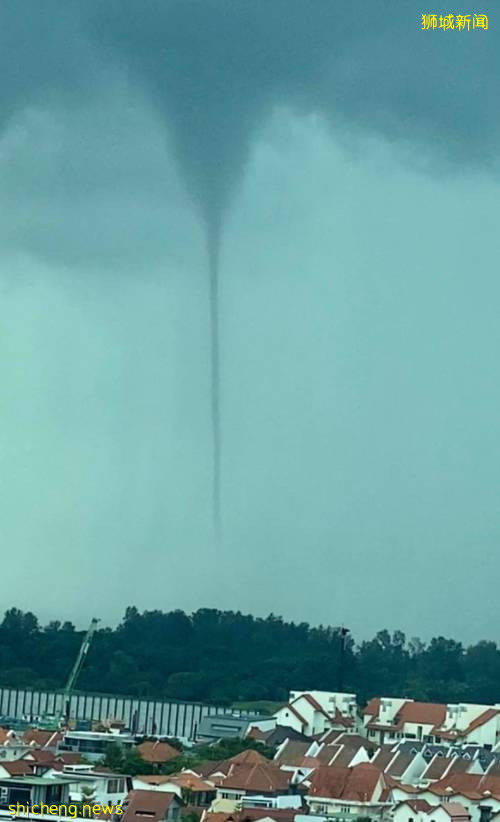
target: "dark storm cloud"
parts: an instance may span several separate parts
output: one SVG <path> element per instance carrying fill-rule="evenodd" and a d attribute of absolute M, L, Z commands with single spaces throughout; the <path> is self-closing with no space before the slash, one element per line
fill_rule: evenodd
<path fill-rule="evenodd" d="M 498 141 L 499 109 L 497 102 L 499 63 L 493 31 L 420 31 L 421 9 L 409 0 L 397 3 L 332 0 L 113 0 L 23 2 L 9 0 L 1 5 L 1 101 L 3 122 L 27 104 L 45 105 L 56 93 L 65 105 L 75 105 L 97 80 L 103 61 L 124 66 L 133 82 L 139 83 L 162 114 L 172 136 L 185 179 L 206 220 L 218 226 L 231 193 L 240 180 L 256 130 L 276 103 L 324 113 L 335 130 L 350 124 L 380 131 L 389 137 L 416 140 L 472 162 L 491 158 Z M 491 14 L 494 27 L 494 6 L 487 2 L 480 9 Z"/>
<path fill-rule="evenodd" d="M 498 139 L 499 112 L 496 104 L 499 62 L 491 32 L 421 31 L 419 10 L 411 0 L 397 3 L 327 0 L 148 0 L 114 0 L 92 5 L 86 25 L 91 41 L 111 59 L 120 59 L 134 77 L 143 85 L 169 125 L 188 186 L 202 209 L 205 220 L 218 227 L 230 195 L 240 180 L 256 130 L 276 104 L 286 104 L 302 110 L 323 112 L 335 130 L 350 122 L 360 127 L 381 131 L 385 136 L 430 144 L 445 154 L 466 157 L 472 162 L 490 158 Z"/>

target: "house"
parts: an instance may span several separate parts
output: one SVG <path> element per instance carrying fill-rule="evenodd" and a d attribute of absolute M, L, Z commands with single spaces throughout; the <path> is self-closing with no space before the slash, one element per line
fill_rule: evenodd
<path fill-rule="evenodd" d="M 368 738 L 377 741 L 381 745 L 391 740 L 410 739 L 432 743 L 443 743 L 447 745 L 468 744 L 482 746 L 493 750 L 500 742 L 500 705 L 491 706 L 463 703 L 446 705 L 442 704 L 418 702 L 399 698 L 373 698 L 363 710 L 363 724 Z"/>
<path fill-rule="evenodd" d="M 8 779 L 8 778 L 34 775 L 33 770 L 33 764 L 30 762 L 23 759 L 17 759 L 19 760 L 7 761 L 0 763 L 0 779 Z"/>
<path fill-rule="evenodd" d="M 470 822 L 470 816 L 464 806 L 459 803 L 453 802 L 437 805 L 432 805 L 423 799 L 415 799 L 399 803 L 393 812 L 392 816 L 393 822 Z"/>
<path fill-rule="evenodd" d="M 25 753 L 29 746 L 25 741 L 23 737 L 19 737 L 15 731 L 8 728 L 0 727 L 0 762 L 16 760 Z"/>
<path fill-rule="evenodd" d="M 277 811 L 282 811 L 285 816 L 285 811 L 292 812 L 304 811 L 304 804 L 303 797 L 299 794 L 285 794 L 272 797 L 270 796 L 260 796 L 256 795 L 248 796 L 243 796 L 240 801 L 241 808 L 252 813 L 262 809 Z"/>
<path fill-rule="evenodd" d="M 479 759 L 474 758 L 473 760 L 454 754 L 448 756 L 444 756 L 440 754 L 435 754 L 429 762 L 420 777 L 418 784 L 422 786 L 427 786 L 444 778 L 460 772 L 482 774 L 483 770 Z"/>
<path fill-rule="evenodd" d="M 431 742 L 439 740 L 436 734 L 437 729 L 441 727 L 446 717 L 446 708 L 444 704 L 420 702 L 398 698 L 377 698 L 371 700 L 363 710 L 363 725 L 368 738 L 382 745 L 393 740 L 408 739 Z"/>
<path fill-rule="evenodd" d="M 243 765 L 270 764 L 270 760 L 265 757 L 258 751 L 251 749 L 247 749 L 229 758 L 218 762 L 209 762 L 204 766 L 196 766 L 194 770 L 183 769 L 188 772 L 193 772 L 202 777 L 208 779 L 216 785 L 221 784 L 228 775 L 235 765 Z"/>
<path fill-rule="evenodd" d="M 132 790 L 129 794 L 126 801 L 123 805 L 125 812 L 120 818 L 124 822 L 175 822 L 179 819 L 181 809 L 183 805 L 182 801 L 176 793 L 163 792 L 147 790 Z"/>
<path fill-rule="evenodd" d="M 0 777 L 0 817 L 6 817 L 12 820 L 12 814 L 9 810 L 9 805 L 21 806 L 25 810 L 16 812 L 17 818 L 30 818 L 29 807 L 45 805 L 49 807 L 54 805 L 69 804 L 69 785 L 66 780 L 58 778 L 49 778 L 26 775 L 27 776 L 13 776 L 6 779 Z"/>
<path fill-rule="evenodd" d="M 366 749 L 362 746 L 353 746 L 338 744 L 340 745 L 322 745 L 318 746 L 316 751 L 312 750 L 303 759 L 298 768 L 292 769 L 289 765 L 281 764 L 281 767 L 286 770 L 295 770 L 298 776 L 303 775 L 302 781 L 309 786 L 309 775 L 317 768 L 323 766 L 342 767 L 349 768 L 369 761 L 369 757 Z"/>
<path fill-rule="evenodd" d="M 396 803 L 410 799 L 423 799 L 435 806 L 440 804 L 457 803 L 464 807 L 473 822 L 484 822 L 491 815 L 500 810 L 500 776 L 489 776 L 485 774 L 457 773 L 446 777 L 423 788 L 393 784 L 391 788 L 391 798 Z"/>
<path fill-rule="evenodd" d="M 282 808 L 272 805 L 264 807 L 244 807 L 239 811 L 228 813 L 207 812 L 202 815 L 201 822 L 295 822 L 297 814 L 301 809 L 291 808 Z"/>
<path fill-rule="evenodd" d="M 61 770 L 57 762 L 57 768 L 46 773 L 47 777 L 56 776 L 67 781 L 69 785 L 70 802 L 83 802 L 91 799 L 95 804 L 104 805 L 110 804 L 119 805 L 123 803 L 133 786 L 131 776 L 114 773 L 106 769 L 85 764 L 69 765 L 62 765 Z"/>
<path fill-rule="evenodd" d="M 436 739 L 451 743 L 458 743 L 482 746 L 492 750 L 500 741 L 500 706 L 496 705 L 492 707 L 478 704 L 459 703 L 447 705 L 445 718 L 435 733 Z"/>
<path fill-rule="evenodd" d="M 408 799 L 397 803 L 392 813 L 392 818 L 393 822 L 427 822 L 427 814 L 438 806 L 430 804 L 427 800 L 420 798 L 414 799 Z"/>
<path fill-rule="evenodd" d="M 27 752 L 23 754 L 22 759 L 28 762 L 32 763 L 33 768 L 39 766 L 46 769 L 52 766 L 57 759 L 56 755 L 53 751 L 46 749 L 30 748 Z"/>
<path fill-rule="evenodd" d="M 296 816 L 298 811 L 294 808 L 258 808 L 252 807 L 250 808 L 243 808 L 239 814 L 236 822 L 294 822 Z"/>
<path fill-rule="evenodd" d="M 277 725 L 285 725 L 308 737 L 319 736 L 332 729 L 343 731 L 350 729 L 355 730 L 355 695 L 319 691 L 305 692 L 291 691 L 289 702 L 274 713 Z"/>
<path fill-rule="evenodd" d="M 186 804 L 200 808 L 208 808 L 216 796 L 216 789 L 214 783 L 203 779 L 190 771 L 183 771 L 177 774 L 169 775 L 146 775 L 134 777 L 133 786 L 136 789 L 158 790 L 176 793 Z"/>
<path fill-rule="evenodd" d="M 370 763 L 363 763 L 350 768 L 322 766 L 313 772 L 309 789 L 305 799 L 311 814 L 323 816 L 340 815 L 349 818 L 356 816 L 369 816 L 371 812 L 377 812 L 383 807 L 384 803 L 382 796 L 385 786 L 383 777 L 379 770 Z"/>
<path fill-rule="evenodd" d="M 179 751 L 168 743 L 155 740 L 157 741 L 145 741 L 136 747 L 143 761 L 153 765 L 159 766 L 168 762 L 180 755 Z"/>
<path fill-rule="evenodd" d="M 334 715 L 337 711 L 343 716 L 350 719 L 356 715 L 356 694 L 313 690 L 314 691 L 290 691 L 289 698 L 289 702 L 293 702 L 300 697 L 309 694 L 321 707 L 329 716 Z"/>
<path fill-rule="evenodd" d="M 225 778 L 221 780 L 217 788 L 217 799 L 223 799 L 236 802 L 246 795 L 273 796 L 290 793 L 291 774 L 286 772 L 273 763 L 266 760 L 266 762 L 233 764 Z"/>

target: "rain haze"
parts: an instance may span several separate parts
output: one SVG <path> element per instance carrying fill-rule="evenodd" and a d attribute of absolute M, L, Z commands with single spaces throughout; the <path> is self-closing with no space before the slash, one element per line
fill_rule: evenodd
<path fill-rule="evenodd" d="M 84 626 L 100 590 L 99 615 L 114 625 L 130 603 L 142 608 L 224 608 L 350 627 L 357 639 L 386 627 L 426 638 L 438 633 L 466 641 L 497 637 L 500 521 L 499 241 L 498 218 L 499 90 L 498 9 L 487 1 L 469 11 L 489 14 L 489 30 L 422 30 L 422 12 L 459 10 L 418 8 L 414 2 L 344 2 L 340 0 L 178 0 L 3 1 L 0 8 L 0 291 L 1 295 L 0 526 L 3 600 L 47 619 L 64 617 Z M 221 536 L 214 531 L 214 482 L 220 482 Z M 220 476 L 214 476 L 214 434 L 220 436 Z"/>

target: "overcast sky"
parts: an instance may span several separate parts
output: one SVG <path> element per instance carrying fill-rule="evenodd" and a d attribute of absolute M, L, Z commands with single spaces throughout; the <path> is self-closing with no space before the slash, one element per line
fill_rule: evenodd
<path fill-rule="evenodd" d="M 95 614 L 114 624 L 128 606 L 188 610 L 213 606 L 318 623 L 347 624 L 359 639 L 385 627 L 428 638 L 439 633 L 467 641 L 498 637 L 500 552 L 500 397 L 498 100 L 500 16 L 491 2 L 464 11 L 489 13 L 489 31 L 421 31 L 422 12 L 455 13 L 461 8 L 417 8 L 414 2 L 352 2 L 317 0 L 106 0 L 4 0 L 0 12 L 0 335 L 0 524 L 2 604 L 32 609 L 43 619 L 68 618 L 83 626 Z M 224 540 L 216 545 L 212 531 L 208 286 L 205 229 L 214 211 L 222 215 L 220 319 L 221 326 Z"/>

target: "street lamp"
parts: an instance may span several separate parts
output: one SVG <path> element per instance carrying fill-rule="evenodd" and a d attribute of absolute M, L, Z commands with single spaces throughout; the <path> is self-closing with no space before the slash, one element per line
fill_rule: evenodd
<path fill-rule="evenodd" d="M 340 647 L 339 654 L 340 652 L 339 663 L 339 692 L 343 693 L 344 683 L 344 666 L 345 654 L 346 638 L 349 634 L 351 630 L 342 625 L 340 629 Z"/>

